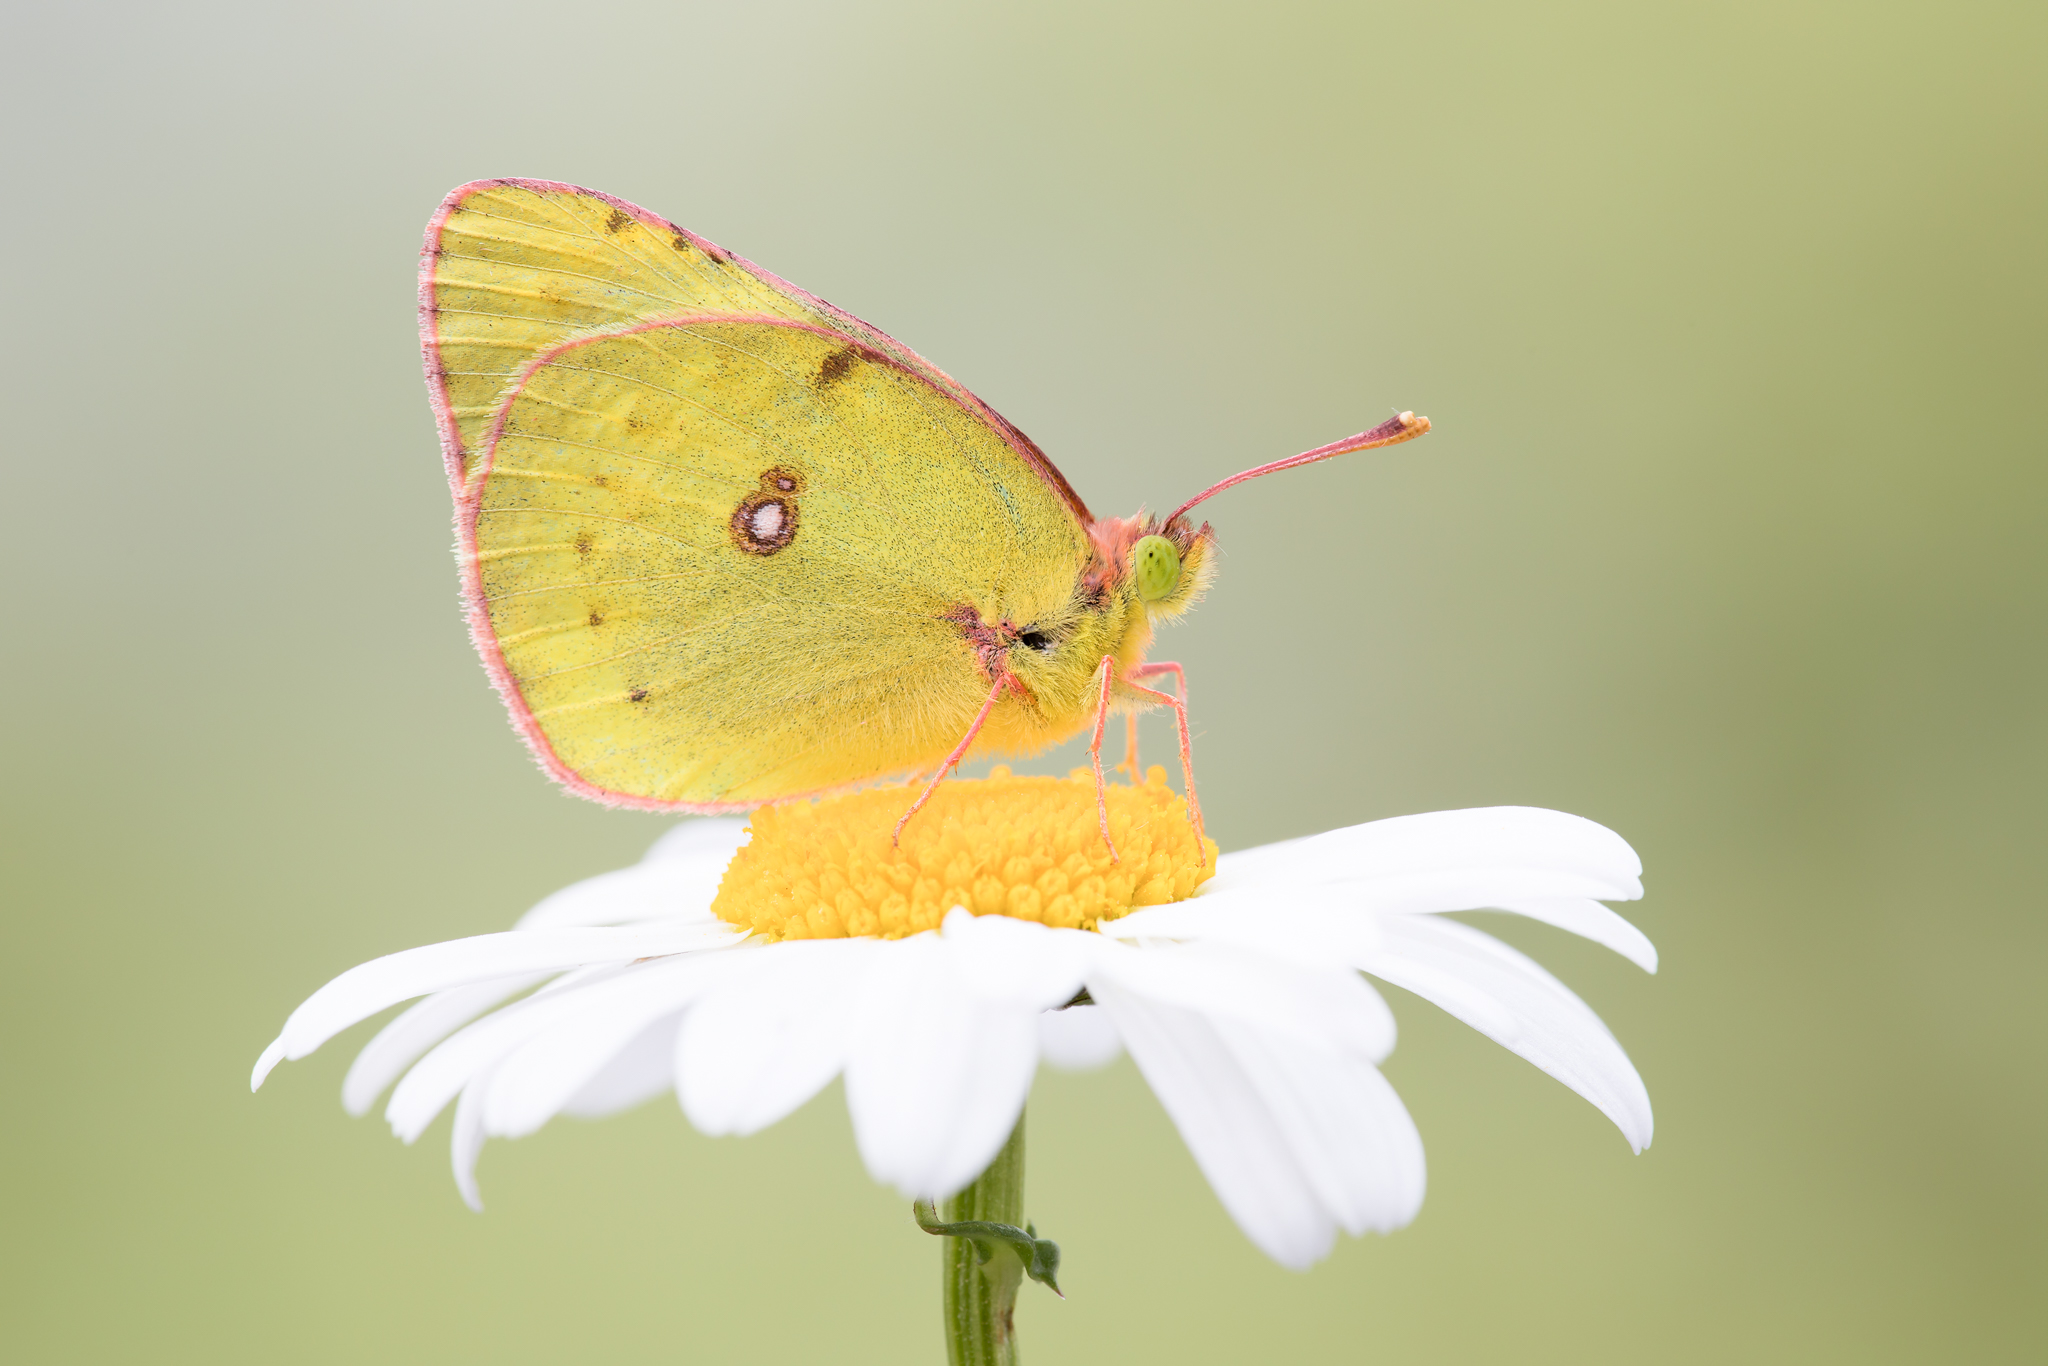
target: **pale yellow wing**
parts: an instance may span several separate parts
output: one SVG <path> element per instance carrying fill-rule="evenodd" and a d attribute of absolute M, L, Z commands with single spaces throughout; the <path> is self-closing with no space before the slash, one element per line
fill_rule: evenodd
<path fill-rule="evenodd" d="M 679 310 L 663 321 L 627 323 L 538 352 L 485 426 L 458 418 L 483 448 L 474 460 L 463 528 L 477 638 L 523 730 L 554 774 L 583 794 L 623 804 L 704 808 L 746 806 L 934 763 L 961 737 L 991 686 L 962 623 L 1028 623 L 1069 612 L 1090 545 L 1070 502 L 990 416 L 919 371 L 820 322 Z M 1032 743 L 1029 699 L 1008 699 L 1001 734 L 1010 745 Z"/>
<path fill-rule="evenodd" d="M 687 311 L 787 318 L 835 330 L 911 369 L 987 421 L 1086 523 L 1090 514 L 1068 483 L 1036 447 L 950 376 L 874 327 L 764 269 L 636 205 L 578 186 L 538 180 L 501 179 L 470 183 L 450 193 L 428 225 L 422 249 L 419 302 L 423 355 L 451 482 L 458 494 L 508 386 L 539 351 L 578 335 Z"/>
<path fill-rule="evenodd" d="M 537 181 L 501 180 L 472 183 L 450 194 L 429 225 L 422 251 L 420 310 L 426 365 L 452 481 L 459 486 L 507 386 L 539 350 L 592 328 L 616 326 L 688 309 L 773 315 L 827 324 L 830 308 L 760 279 L 729 253 L 635 206 L 576 186 Z"/>

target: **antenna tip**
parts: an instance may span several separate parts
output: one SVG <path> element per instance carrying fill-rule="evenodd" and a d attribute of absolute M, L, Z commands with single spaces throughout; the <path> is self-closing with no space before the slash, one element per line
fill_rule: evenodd
<path fill-rule="evenodd" d="M 1368 449 L 1396 444 L 1421 436 L 1431 430 L 1431 422 L 1425 417 L 1420 417 L 1411 411 L 1404 411 L 1385 422 L 1342 443 L 1333 443 L 1334 448 L 1320 448 L 1332 454 L 1353 450 Z"/>

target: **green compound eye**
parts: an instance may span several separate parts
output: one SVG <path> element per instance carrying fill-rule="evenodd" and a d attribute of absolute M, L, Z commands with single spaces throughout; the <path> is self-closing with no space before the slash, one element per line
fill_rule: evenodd
<path fill-rule="evenodd" d="M 1132 551 L 1133 569 L 1141 598 L 1146 601 L 1158 601 L 1171 595 L 1176 588 L 1181 570 L 1180 556 L 1172 541 L 1162 536 L 1149 534 L 1138 541 Z"/>

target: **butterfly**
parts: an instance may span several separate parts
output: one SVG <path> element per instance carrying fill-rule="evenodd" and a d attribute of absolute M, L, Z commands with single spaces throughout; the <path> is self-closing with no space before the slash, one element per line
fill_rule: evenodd
<path fill-rule="evenodd" d="M 1215 573 L 1214 531 L 1186 516 L 1202 500 L 1252 476 L 1416 437 L 1430 426 L 1409 412 L 1353 437 L 1225 479 L 1166 516 L 1097 517 L 1035 443 L 936 366 L 858 318 L 646 210 L 607 195 L 554 181 L 475 181 L 450 193 L 425 231 L 418 299 L 424 366 L 452 491 L 466 614 L 477 650 L 541 766 L 574 793 L 616 806 L 702 813 L 735 811 L 893 776 L 932 774 L 904 821 L 970 752 L 1032 753 L 1090 728 L 1100 811 L 1102 730 L 1110 710 L 1174 709 L 1191 819 L 1199 830 L 1182 666 L 1145 660 L 1156 624 L 1187 611 Z M 1125 761 L 1137 777 L 1134 719 Z"/>

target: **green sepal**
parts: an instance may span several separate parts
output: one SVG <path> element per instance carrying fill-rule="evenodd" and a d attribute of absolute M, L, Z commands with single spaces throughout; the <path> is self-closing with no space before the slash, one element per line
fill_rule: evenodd
<path fill-rule="evenodd" d="M 1055 1281 L 1060 1259 L 1059 1247 L 1053 1240 L 1037 1238 L 1034 1225 L 1028 1223 L 1021 1229 L 1013 1225 L 986 1221 L 940 1222 L 935 1204 L 920 1200 L 913 1203 L 914 1216 L 920 1228 L 933 1235 L 955 1237 L 970 1241 L 976 1249 L 978 1261 L 985 1266 L 999 1247 L 1006 1247 L 1018 1257 L 1030 1279 L 1046 1284 L 1058 1297 L 1065 1297 Z"/>

